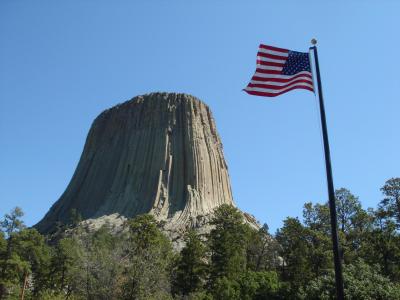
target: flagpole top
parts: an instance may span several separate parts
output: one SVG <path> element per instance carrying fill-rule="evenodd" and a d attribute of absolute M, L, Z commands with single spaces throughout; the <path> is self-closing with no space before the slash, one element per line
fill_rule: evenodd
<path fill-rule="evenodd" d="M 317 41 L 314 37 L 311 41 L 311 43 L 314 47 L 317 43 Z"/>

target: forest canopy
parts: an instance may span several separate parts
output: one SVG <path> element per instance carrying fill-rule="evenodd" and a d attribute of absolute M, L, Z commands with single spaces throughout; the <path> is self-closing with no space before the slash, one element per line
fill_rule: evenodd
<path fill-rule="evenodd" d="M 200 235 L 195 231 L 189 230 L 184 237 L 185 245 L 181 252 L 174 251 L 170 240 L 164 235 L 158 222 L 150 214 L 140 215 L 127 221 L 122 231 L 115 233 L 106 225 L 95 231 L 90 231 L 79 225 L 80 217 L 74 212 L 70 223 L 59 225 L 57 238 L 42 235 L 34 229 L 24 226 L 22 209 L 17 207 L 2 218 L 0 237 L 0 299 L 207 299 L 333 299 L 335 294 L 332 248 L 330 234 L 329 209 L 327 203 L 304 203 L 302 219 L 287 217 L 274 235 L 270 233 L 266 224 L 257 230 L 245 223 L 241 213 L 233 206 L 223 205 L 217 208 L 211 221 L 213 228 L 208 234 Z M 336 190 L 336 197 L 341 255 L 344 266 L 345 295 L 347 299 L 400 299 L 400 178 L 393 178 L 386 181 L 381 190 L 383 197 L 377 201 L 377 207 L 364 209 L 359 199 L 348 190 L 343 188 Z"/>

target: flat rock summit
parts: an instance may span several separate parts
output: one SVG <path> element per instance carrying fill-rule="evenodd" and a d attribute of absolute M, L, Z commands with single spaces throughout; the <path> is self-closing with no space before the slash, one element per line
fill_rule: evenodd
<path fill-rule="evenodd" d="M 35 227 L 43 233 L 51 232 L 56 223 L 67 223 L 71 217 L 72 210 L 78 212 L 84 220 L 114 220 L 128 218 L 145 213 L 152 213 L 159 221 L 164 221 L 166 230 L 178 231 L 187 228 L 197 228 L 206 224 L 215 208 L 224 203 L 234 205 L 227 165 L 223 155 L 222 144 L 211 112 L 208 106 L 198 99 L 190 95 L 173 93 L 153 93 L 137 97 L 102 112 L 94 121 L 88 134 L 81 158 L 69 185 L 58 201 L 53 205 L 45 216 Z M 256 223 L 249 214 L 243 214 L 249 223 Z"/>

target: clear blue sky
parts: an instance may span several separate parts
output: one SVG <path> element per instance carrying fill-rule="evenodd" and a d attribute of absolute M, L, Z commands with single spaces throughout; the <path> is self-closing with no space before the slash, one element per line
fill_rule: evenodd
<path fill-rule="evenodd" d="M 262 222 L 267 222 L 274 232 L 286 216 L 301 216 L 303 204 L 308 201 L 324 202 L 327 198 L 322 145 L 316 100 L 311 92 L 298 90 L 273 99 L 251 96 L 241 91 L 253 74 L 257 49 L 259 42 L 300 51 L 308 51 L 310 38 L 318 38 L 320 59 L 330 138 L 335 186 L 348 188 L 359 197 L 365 207 L 374 207 L 382 197 L 379 189 L 389 177 L 400 176 L 400 140 L 399 53 L 400 1 L 240 1 L 39 1 L 1 0 L 0 5 L 0 216 L 16 206 L 22 207 L 26 214 L 25 220 L 28 225 L 36 224 L 65 190 L 80 157 L 87 133 L 94 118 L 103 110 L 138 95 L 155 91 L 188 92 L 205 101 L 213 111 L 224 146 L 236 203 L 241 209 L 254 215 Z"/>

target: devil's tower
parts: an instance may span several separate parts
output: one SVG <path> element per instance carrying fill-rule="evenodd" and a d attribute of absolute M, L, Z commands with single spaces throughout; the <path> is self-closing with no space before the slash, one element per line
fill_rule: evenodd
<path fill-rule="evenodd" d="M 41 232 L 49 232 L 57 222 L 68 223 L 72 209 L 78 211 L 84 219 L 96 218 L 117 213 L 128 218 L 145 213 L 152 213 L 157 219 L 166 221 L 170 227 L 193 226 L 209 214 L 218 206 L 224 203 L 233 204 L 227 165 L 223 156 L 222 145 L 210 109 L 201 101 L 190 95 L 170 93 L 153 93 L 135 98 L 105 111 L 96 118 L 89 132 L 83 152 L 75 172 L 66 190 L 45 216 L 36 226 Z"/>

